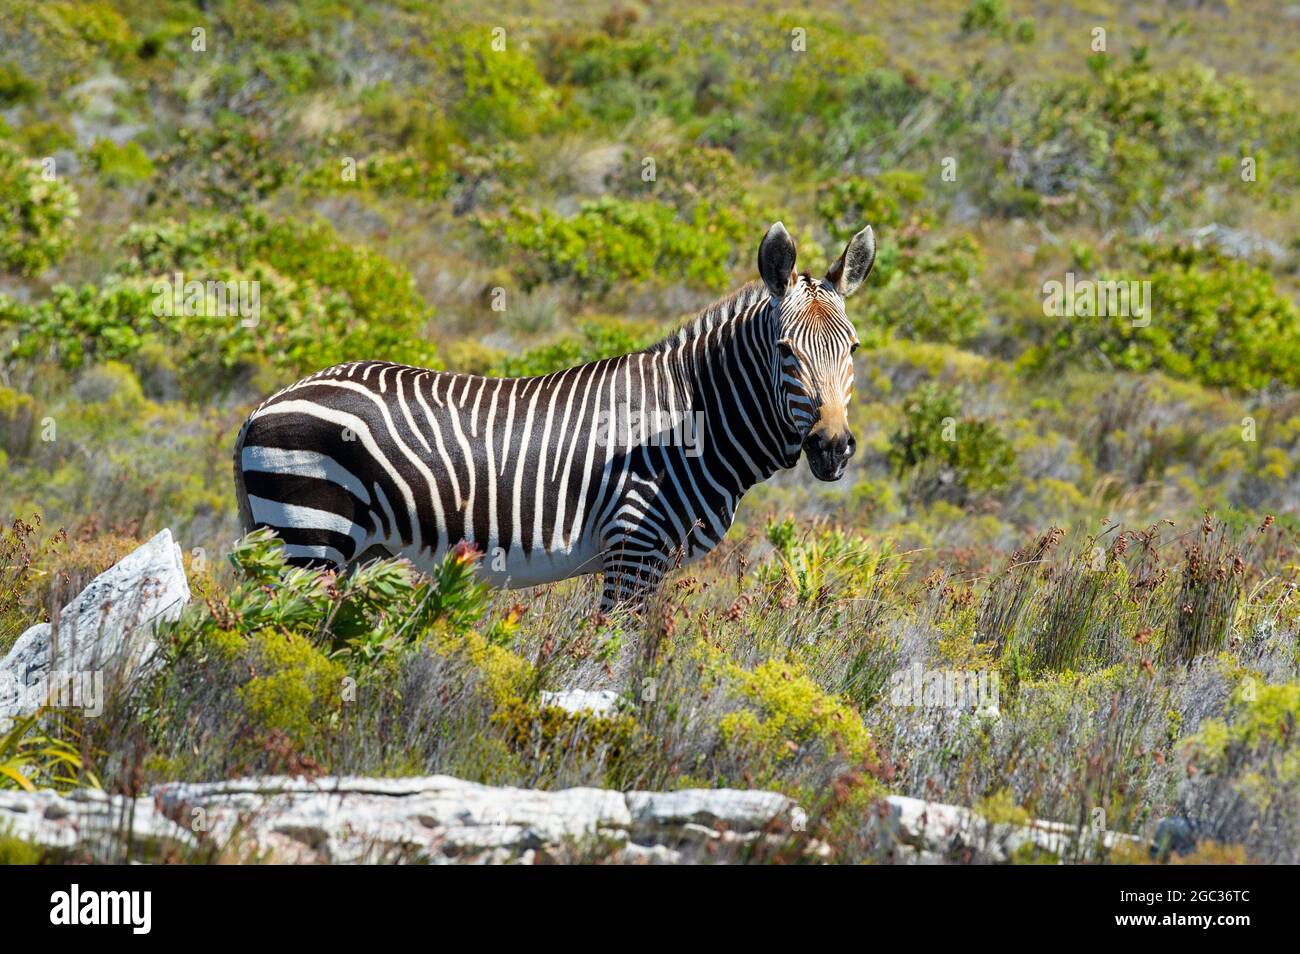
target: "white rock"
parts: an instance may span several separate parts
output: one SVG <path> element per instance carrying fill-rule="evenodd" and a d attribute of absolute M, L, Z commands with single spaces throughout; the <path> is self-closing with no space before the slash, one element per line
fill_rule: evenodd
<path fill-rule="evenodd" d="M 806 861 L 832 861 L 835 855 L 824 843 L 791 839 L 790 827 L 803 813 L 790 799 L 776 792 L 696 789 L 671 792 L 621 792 L 584 788 L 548 791 L 479 785 L 444 775 L 400 779 L 263 777 L 208 783 L 168 783 L 135 801 L 90 790 L 61 796 L 48 792 L 0 792 L 0 829 L 53 851 L 58 859 L 120 860 L 128 838 L 133 857 L 157 857 L 191 848 L 201 857 L 286 863 L 539 863 L 599 860 L 631 864 L 721 863 L 754 859 L 795 847 Z M 1041 820 L 1022 825 L 991 822 L 970 808 L 890 795 L 874 811 L 886 857 L 899 863 L 938 864 L 953 860 L 1004 863 L 1026 849 L 1072 861 L 1093 859 L 1098 847 L 1140 842 L 1135 836 L 1107 831 L 1079 831 L 1071 824 Z M 134 816 L 134 830 L 126 836 L 124 820 Z"/>
<path fill-rule="evenodd" d="M 622 793 L 580 787 L 553 792 L 481 785 L 446 776 L 408 779 L 329 778 L 314 780 L 281 778 L 249 779 L 203 784 L 175 783 L 157 787 L 153 793 L 165 814 L 183 823 L 196 815 L 204 820 L 205 832 L 217 845 L 244 837 L 262 849 L 274 851 L 274 836 L 286 836 L 311 848 L 323 862 L 352 863 L 392 860 L 476 859 L 477 854 L 491 853 L 495 861 L 543 848 L 554 851 L 587 842 L 626 842 L 631 819 Z"/>
<path fill-rule="evenodd" d="M 45 703 L 43 688 L 56 676 L 111 671 L 120 677 L 130 674 L 154 655 L 153 625 L 161 620 L 175 620 L 191 597 L 179 549 L 166 528 L 92 581 L 59 613 L 57 629 L 47 622 L 32 626 L 21 635 L 0 664 L 0 720 L 29 714 Z"/>
<path fill-rule="evenodd" d="M 192 847 L 193 840 L 188 832 L 160 813 L 148 798 L 132 799 L 95 790 L 80 790 L 65 796 L 49 791 L 0 791 L 0 831 L 49 851 L 59 860 L 78 861 L 84 856 L 119 862 L 128 857 L 132 860 L 159 860 L 164 852 Z"/>
<path fill-rule="evenodd" d="M 543 706 L 559 708 L 574 714 L 585 712 L 602 715 L 616 712 L 620 704 L 621 698 L 616 692 L 609 690 L 596 690 L 571 689 L 560 691 L 541 691 L 541 702 Z"/>
<path fill-rule="evenodd" d="M 884 810 L 878 815 L 886 849 L 903 847 L 897 854 L 902 861 L 954 856 L 995 863 L 1005 862 L 1026 847 L 1038 852 L 1049 853 L 1060 859 L 1080 860 L 1093 856 L 1098 846 L 1110 849 L 1124 841 L 1138 843 L 1136 836 L 1110 831 L 1079 831 L 1075 826 L 1061 822 L 1034 820 L 1025 825 L 990 822 L 972 809 L 902 796 L 889 796 L 883 800 Z"/>
<path fill-rule="evenodd" d="M 262 857 L 342 863 L 393 861 L 484 863 L 605 859 L 635 863 L 671 863 L 705 859 L 695 848 L 712 842 L 716 849 L 706 860 L 727 860 L 727 852 L 748 849 L 775 820 L 784 826 L 797 806 L 778 793 L 719 790 L 691 790 L 669 793 L 621 792 L 587 788 L 546 791 L 481 785 L 446 776 L 398 779 L 270 777 L 207 783 L 171 783 L 155 788 L 152 794 L 163 814 L 186 828 L 201 818 L 203 836 L 215 846 Z"/>
<path fill-rule="evenodd" d="M 621 851 L 619 859 L 622 863 L 629 864 L 660 865 L 669 865 L 682 863 L 684 857 L 680 852 L 662 845 L 644 846 L 629 842 Z"/>
<path fill-rule="evenodd" d="M 720 824 L 731 830 L 744 832 L 763 829 L 775 822 L 790 823 L 796 805 L 792 800 L 778 793 L 765 791 L 716 789 L 686 789 L 670 792 L 630 792 L 626 800 L 637 830 L 653 830 L 693 824 L 711 827 Z"/>

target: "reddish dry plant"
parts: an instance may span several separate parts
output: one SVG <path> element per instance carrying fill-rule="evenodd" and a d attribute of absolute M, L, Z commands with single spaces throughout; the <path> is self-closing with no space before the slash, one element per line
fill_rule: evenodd
<path fill-rule="evenodd" d="M 0 535 L 0 646 L 7 646 L 11 638 L 17 636 L 33 620 L 36 582 L 40 576 L 43 562 L 68 540 L 66 530 L 60 529 L 46 539 L 40 538 L 41 518 L 37 513 L 30 522 L 15 518 L 9 528 Z"/>
<path fill-rule="evenodd" d="M 1200 540 L 1184 544 L 1185 551 L 1175 603 L 1179 611 L 1171 616 L 1166 627 L 1162 655 L 1165 662 L 1180 661 L 1189 663 L 1199 655 L 1226 647 L 1238 604 L 1243 596 L 1249 567 L 1239 547 L 1230 541 L 1226 527 L 1215 524 L 1208 512 L 1202 522 Z"/>

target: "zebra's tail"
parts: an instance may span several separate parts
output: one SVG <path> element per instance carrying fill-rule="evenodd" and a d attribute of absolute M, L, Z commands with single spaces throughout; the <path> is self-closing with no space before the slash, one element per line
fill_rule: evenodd
<path fill-rule="evenodd" d="M 246 489 L 242 463 L 242 455 L 245 437 L 252 421 L 252 414 L 241 425 L 235 443 L 233 463 L 234 479 L 238 509 L 241 535 L 249 533 L 254 527 L 254 523 Z"/>

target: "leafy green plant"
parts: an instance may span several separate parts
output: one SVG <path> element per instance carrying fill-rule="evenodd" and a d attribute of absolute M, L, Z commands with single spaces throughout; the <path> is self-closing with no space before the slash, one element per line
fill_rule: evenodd
<path fill-rule="evenodd" d="M 1050 323 L 1050 339 L 1025 354 L 1025 364 L 1053 371 L 1067 361 L 1087 360 L 1093 355 L 1103 355 L 1109 365 L 1132 371 L 1161 370 L 1173 376 L 1247 392 L 1300 384 L 1300 311 L 1267 269 L 1214 251 L 1177 244 L 1142 244 L 1133 250 L 1123 271 L 1111 268 L 1102 278 L 1116 281 L 1139 280 L 1150 282 L 1149 313 L 1142 322 L 1126 315 L 1082 316 Z"/>
<path fill-rule="evenodd" d="M 531 349 L 516 357 L 508 357 L 498 362 L 491 371 L 495 375 L 514 377 L 541 375 L 577 365 L 632 352 L 649 345 L 654 339 L 645 335 L 639 335 L 621 324 L 589 322 L 579 326 L 580 335 L 568 336 L 550 344 Z"/>
<path fill-rule="evenodd" d="M 224 606 L 197 616 L 198 630 L 185 638 L 227 627 L 236 618 L 241 629 L 251 631 L 266 627 L 303 636 L 330 648 L 332 654 L 357 666 L 367 666 L 384 655 L 420 641 L 436 623 L 457 632 L 466 632 L 483 613 L 487 589 L 473 574 L 479 553 L 464 546 L 454 549 L 430 577 L 421 577 L 406 560 L 375 560 L 337 578 L 332 572 L 288 567 L 282 545 L 272 532 L 263 528 L 245 536 L 231 554 L 230 561 L 246 578 L 246 582 L 231 592 Z"/>
<path fill-rule="evenodd" d="M 59 789 L 71 789 L 87 784 L 99 788 L 99 782 L 93 775 L 85 772 L 81 753 L 76 742 L 53 735 L 39 727 L 45 711 L 39 710 L 33 714 L 15 719 L 12 724 L 0 734 L 0 789 L 17 787 L 26 791 L 34 791 L 38 786 Z"/>
<path fill-rule="evenodd" d="M 32 101 L 37 95 L 37 85 L 15 65 L 7 63 L 0 63 L 0 103 L 7 107 L 17 104 Z"/>
<path fill-rule="evenodd" d="M 35 402 L 31 396 L 0 384 L 0 452 L 17 457 L 24 457 L 30 446 L 35 422 Z"/>
<path fill-rule="evenodd" d="M 242 362 L 264 361 L 298 374 L 362 355 L 425 365 L 435 362 L 435 350 L 421 339 L 431 312 L 421 300 L 408 273 L 371 250 L 346 243 L 324 222 L 271 221 L 259 212 L 244 218 L 215 218 L 132 227 L 121 240 L 128 257 L 99 287 L 55 286 L 49 298 L 32 307 L 11 308 L 6 318 L 17 330 L 11 354 L 20 358 L 52 354 L 65 366 L 74 368 L 91 359 L 129 359 L 154 340 L 178 349 L 184 367 L 221 379 Z M 245 315 L 230 303 L 241 293 L 242 282 L 251 306 L 252 288 L 257 288 L 257 313 Z M 179 291 L 172 285 L 178 273 L 185 283 Z M 208 289 L 217 281 L 224 299 Z"/>
<path fill-rule="evenodd" d="M 1015 456 L 1011 444 L 993 422 L 962 414 L 960 393 L 928 382 L 911 395 L 903 405 L 903 421 L 889 437 L 889 457 L 900 477 L 909 479 L 912 499 L 924 503 L 939 499 L 967 500 L 978 494 L 995 491 L 1007 484 L 1015 472 Z"/>
<path fill-rule="evenodd" d="M 749 670 L 715 653 L 702 650 L 719 687 L 739 697 L 745 704 L 722 717 L 719 724 L 722 745 L 729 756 L 742 758 L 758 784 L 771 784 L 792 763 L 810 755 L 841 763 L 860 772 L 877 758 L 875 743 L 851 704 L 822 690 L 797 663 L 772 658 Z M 874 788 L 871 778 L 856 777 L 853 796 L 865 804 Z"/>
<path fill-rule="evenodd" d="M 1285 862 L 1294 857 L 1293 847 L 1277 834 L 1293 830 L 1300 821 L 1300 753 L 1295 741 L 1300 721 L 1300 684 L 1261 685 L 1253 675 L 1236 687 L 1222 716 L 1204 720 L 1196 733 L 1181 744 L 1187 772 L 1195 778 L 1190 792 L 1180 806 L 1180 814 L 1189 818 L 1200 841 L 1244 847 L 1242 854 L 1264 862 Z"/>
<path fill-rule="evenodd" d="M 816 212 L 835 241 L 846 242 L 866 224 L 890 234 L 897 228 L 904 225 L 914 229 L 924 227 L 933 222 L 933 213 L 923 206 L 926 195 L 923 176 L 910 170 L 896 169 L 885 171 L 872 178 L 856 176 L 836 180 L 820 188 L 816 204 Z"/>
<path fill-rule="evenodd" d="M 57 263 L 70 245 L 79 211 L 76 192 L 60 178 L 47 178 L 39 161 L 27 160 L 17 148 L 0 138 L 0 267 L 24 275 L 37 273 Z"/>
<path fill-rule="evenodd" d="M 841 598 L 856 599 L 884 590 L 900 576 L 902 565 L 888 548 L 877 545 L 862 537 L 849 534 L 839 529 L 813 531 L 800 540 L 792 517 L 780 522 L 768 522 L 767 539 L 776 549 L 777 562 L 764 576 L 768 582 L 781 581 L 792 590 L 800 604 L 820 600 L 832 593 Z"/>
<path fill-rule="evenodd" d="M 447 66 L 456 83 L 457 93 L 453 99 L 457 123 L 471 136 L 517 139 L 539 131 L 558 115 L 555 92 L 546 85 L 530 55 L 513 44 L 497 45 L 501 42 L 491 31 L 476 29 L 454 35 L 448 45 Z"/>
<path fill-rule="evenodd" d="M 153 176 L 155 169 L 147 154 L 138 142 L 132 141 L 120 145 L 109 139 L 103 139 L 96 142 L 89 151 L 89 157 L 94 167 L 107 182 L 114 184 L 128 184 L 146 180 Z"/>
<path fill-rule="evenodd" d="M 1188 64 L 1156 71 L 1140 49 L 1127 60 L 1105 54 L 1092 57 L 1088 76 L 1020 85 L 1008 92 L 1015 107 L 995 114 L 988 122 L 1009 159 L 990 183 L 990 204 L 1000 213 L 1070 220 L 1085 216 L 1104 222 L 1131 219 L 1145 223 L 1193 207 L 1201 194 L 1222 177 L 1219 159 L 1267 151 L 1264 116 L 1256 97 L 1240 80 L 1222 77 L 1201 64 Z"/>
<path fill-rule="evenodd" d="M 975 239 L 967 234 L 928 243 L 905 238 L 893 253 L 883 257 L 878 278 L 873 278 L 868 294 L 861 297 L 868 334 L 873 328 L 878 335 L 897 334 L 920 340 L 959 343 L 968 341 L 986 324 L 983 303 L 976 280 L 983 266 L 983 253 Z"/>
<path fill-rule="evenodd" d="M 494 251 L 514 251 L 520 263 L 520 282 L 527 289 L 547 281 L 572 280 L 580 289 L 601 294 L 618 284 L 683 278 L 694 284 L 720 289 L 727 283 L 732 245 L 711 225 L 708 210 L 699 206 L 690 221 L 682 221 L 672 207 L 654 202 L 604 198 L 583 204 L 576 215 L 565 218 L 547 209 L 533 210 L 517 205 L 501 216 L 479 216 L 478 223 Z"/>
<path fill-rule="evenodd" d="M 972 0 L 962 13 L 960 24 L 963 33 L 989 32 L 999 34 L 1005 34 L 1009 32 L 1011 25 L 1010 15 L 1005 0 Z"/>

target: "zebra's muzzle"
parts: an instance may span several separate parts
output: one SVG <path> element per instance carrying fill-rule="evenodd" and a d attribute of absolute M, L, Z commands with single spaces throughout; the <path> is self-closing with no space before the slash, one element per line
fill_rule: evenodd
<path fill-rule="evenodd" d="M 834 481 L 840 479 L 844 474 L 848 461 L 856 450 L 856 441 L 850 432 L 830 437 L 813 431 L 804 442 L 804 450 L 812 474 L 821 481 Z"/>

